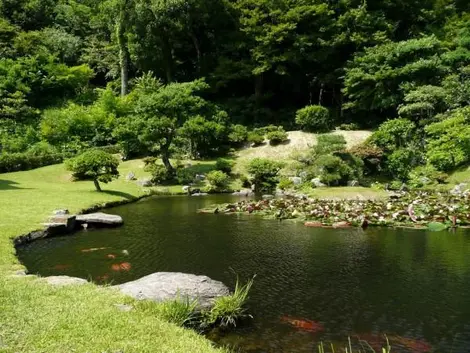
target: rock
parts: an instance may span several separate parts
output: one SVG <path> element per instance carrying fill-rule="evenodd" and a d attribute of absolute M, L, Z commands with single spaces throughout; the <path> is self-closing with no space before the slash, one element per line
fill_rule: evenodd
<path fill-rule="evenodd" d="M 298 185 L 302 184 L 302 178 L 300 177 L 291 177 L 288 179 L 292 181 L 294 185 Z"/>
<path fill-rule="evenodd" d="M 88 283 L 85 279 L 73 277 L 65 276 L 48 276 L 50 277 L 45 277 L 44 280 L 48 283 L 55 286 L 80 285 L 86 284 Z"/>
<path fill-rule="evenodd" d="M 303 171 L 304 172 L 300 172 L 299 175 L 300 178 L 305 179 L 307 178 L 308 174 L 307 172 Z"/>
<path fill-rule="evenodd" d="M 233 196 L 239 196 L 250 197 L 254 196 L 254 191 L 253 193 L 251 189 L 242 189 L 242 190 L 232 193 Z"/>
<path fill-rule="evenodd" d="M 207 177 L 203 174 L 196 174 L 195 176 L 195 180 L 198 181 L 204 181 L 206 178 Z"/>
<path fill-rule="evenodd" d="M 190 189 L 191 187 L 187 185 L 186 185 L 182 187 L 182 191 L 186 193 L 189 193 L 190 191 Z"/>
<path fill-rule="evenodd" d="M 150 178 L 143 178 L 139 179 L 136 183 L 140 186 L 145 187 L 149 187 L 153 185 L 153 184 Z"/>
<path fill-rule="evenodd" d="M 354 187 L 359 185 L 359 182 L 356 180 L 351 180 L 353 181 L 348 181 L 347 185 L 351 187 Z"/>
<path fill-rule="evenodd" d="M 301 216 L 303 214 L 297 210 L 294 210 L 291 215 L 292 217 L 296 218 Z"/>
<path fill-rule="evenodd" d="M 128 181 L 132 181 L 136 180 L 135 173 L 131 171 L 131 172 L 128 173 L 126 177 L 127 182 Z"/>
<path fill-rule="evenodd" d="M 315 221 L 309 221 L 304 223 L 304 226 L 309 227 L 323 227 L 323 224 L 321 222 Z"/>
<path fill-rule="evenodd" d="M 317 177 L 317 178 L 312 179 L 311 182 L 315 187 L 325 187 L 326 185 L 321 182 L 320 178 Z"/>
<path fill-rule="evenodd" d="M 117 215 L 108 214 L 100 212 L 96 212 L 98 213 L 93 213 L 80 215 L 76 216 L 76 221 L 80 224 L 84 223 L 94 225 L 108 225 L 115 226 L 123 224 L 123 218 Z"/>
<path fill-rule="evenodd" d="M 69 210 L 65 209 L 60 209 L 62 210 L 55 210 L 53 211 L 53 215 L 59 216 L 60 215 L 67 215 L 69 214 Z"/>
<path fill-rule="evenodd" d="M 352 226 L 351 223 L 350 223 L 346 221 L 340 221 L 342 222 L 337 222 L 332 225 L 335 228 L 348 228 Z"/>
<path fill-rule="evenodd" d="M 262 195 L 262 199 L 267 200 L 273 199 L 274 197 L 274 195 L 266 194 L 267 195 Z"/>
<path fill-rule="evenodd" d="M 463 194 L 463 193 L 466 189 L 468 184 L 466 183 L 461 183 L 457 185 L 450 191 L 451 194 L 458 195 Z"/>
<path fill-rule="evenodd" d="M 276 189 L 275 194 L 276 197 L 281 197 L 285 196 L 285 192 L 284 191 L 280 189 Z"/>
<path fill-rule="evenodd" d="M 404 183 L 403 183 L 400 188 L 399 191 L 402 192 L 407 191 L 409 190 L 406 184 Z"/>
<path fill-rule="evenodd" d="M 209 194 L 207 193 L 195 193 L 191 194 L 191 196 L 206 196 Z"/>
<path fill-rule="evenodd" d="M 191 300 L 198 299 L 198 308 L 210 308 L 213 304 L 215 299 L 229 294 L 229 289 L 221 282 L 213 280 L 206 276 L 199 276 L 191 274 L 163 272 L 157 272 L 134 281 L 129 282 L 116 286 L 121 292 L 141 301 L 145 299 L 159 302 L 178 299 L 178 298 Z"/>
<path fill-rule="evenodd" d="M 74 215 L 62 214 L 64 215 L 56 215 L 49 218 L 48 222 L 44 224 L 47 228 L 48 235 L 57 235 L 69 233 L 75 229 L 76 225 L 76 216 Z"/>
<path fill-rule="evenodd" d="M 191 168 L 192 166 L 192 164 L 190 163 L 188 163 L 184 165 L 184 168 Z"/>

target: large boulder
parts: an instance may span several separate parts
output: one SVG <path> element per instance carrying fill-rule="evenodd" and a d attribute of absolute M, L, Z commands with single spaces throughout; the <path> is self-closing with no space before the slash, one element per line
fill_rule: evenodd
<path fill-rule="evenodd" d="M 80 224 L 84 224 L 84 223 L 92 225 L 98 225 L 117 226 L 123 224 L 123 218 L 117 215 L 108 214 L 100 212 L 95 213 L 76 215 L 76 222 Z"/>
<path fill-rule="evenodd" d="M 141 301 L 145 299 L 159 302 L 171 300 L 188 298 L 190 300 L 197 299 L 199 308 L 202 309 L 207 309 L 211 308 L 216 298 L 229 295 L 229 289 L 221 282 L 213 280 L 206 276 L 200 276 L 191 274 L 164 272 L 157 272 L 134 281 L 129 282 L 116 286 L 121 292 Z"/>

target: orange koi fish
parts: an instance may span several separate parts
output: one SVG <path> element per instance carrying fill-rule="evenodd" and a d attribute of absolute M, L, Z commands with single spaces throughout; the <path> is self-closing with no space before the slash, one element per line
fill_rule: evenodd
<path fill-rule="evenodd" d="M 54 266 L 53 265 L 52 269 L 57 270 L 65 270 L 71 267 L 71 265 L 69 264 L 58 264 Z"/>
<path fill-rule="evenodd" d="M 107 247 L 102 247 L 98 248 L 94 248 L 82 249 L 81 252 L 86 253 L 90 252 L 94 252 L 96 251 L 108 249 Z"/>
<path fill-rule="evenodd" d="M 120 271 L 129 271 L 131 268 L 132 267 L 130 263 L 126 262 L 123 263 L 115 264 L 114 263 L 111 267 L 112 270 L 117 272 Z"/>
<path fill-rule="evenodd" d="M 310 320 L 293 318 L 288 316 L 283 316 L 282 318 L 281 316 L 281 321 L 285 322 L 291 325 L 292 326 L 305 331 L 314 332 L 314 333 L 324 331 L 324 328 L 322 324 L 318 322 Z"/>

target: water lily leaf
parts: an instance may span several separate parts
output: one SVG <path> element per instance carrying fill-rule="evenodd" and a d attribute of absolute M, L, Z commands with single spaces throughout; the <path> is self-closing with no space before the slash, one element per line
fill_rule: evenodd
<path fill-rule="evenodd" d="M 430 231 L 442 231 L 446 229 L 447 229 L 447 225 L 443 224 L 445 223 L 435 222 L 431 222 L 427 224 L 427 229 Z"/>

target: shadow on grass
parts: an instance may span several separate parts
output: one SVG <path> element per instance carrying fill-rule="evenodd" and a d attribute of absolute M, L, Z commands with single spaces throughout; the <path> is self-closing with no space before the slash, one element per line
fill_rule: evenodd
<path fill-rule="evenodd" d="M 120 197 L 124 198 L 128 200 L 133 200 L 137 198 L 135 196 L 128 193 L 123 192 L 119 191 L 111 190 L 102 190 L 102 193 L 106 194 Z"/>
<path fill-rule="evenodd" d="M 20 185 L 16 182 L 8 180 L 4 180 L 0 179 L 0 190 L 8 190 L 27 189 L 32 189 L 30 188 L 25 188 L 17 186 L 18 185 Z"/>

